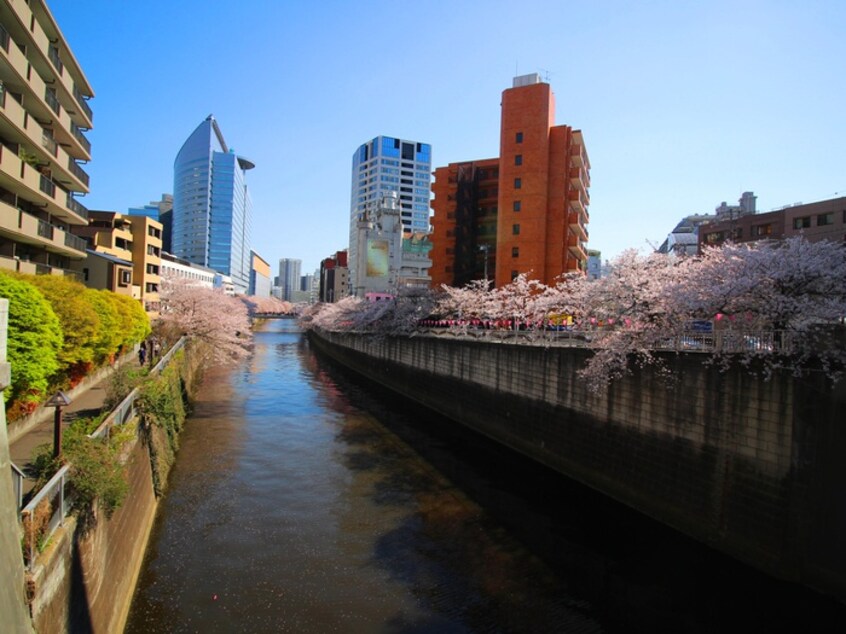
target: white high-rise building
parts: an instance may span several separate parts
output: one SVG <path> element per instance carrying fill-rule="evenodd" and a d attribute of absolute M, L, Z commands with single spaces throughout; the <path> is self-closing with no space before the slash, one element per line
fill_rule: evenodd
<path fill-rule="evenodd" d="M 379 136 L 360 146 L 353 155 L 349 236 L 349 256 L 350 280 L 357 280 L 358 246 L 358 222 L 363 220 L 368 209 L 375 206 L 386 192 L 394 192 L 399 202 L 402 228 L 405 236 L 430 232 L 431 146 L 425 143 L 384 136 Z"/>

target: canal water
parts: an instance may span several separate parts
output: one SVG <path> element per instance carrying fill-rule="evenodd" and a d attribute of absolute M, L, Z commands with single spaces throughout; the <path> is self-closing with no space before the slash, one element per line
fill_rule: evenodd
<path fill-rule="evenodd" d="M 127 632 L 685 632 L 846 631 L 845 607 L 809 591 L 768 578 L 589 491 L 352 376 L 313 351 L 292 320 L 271 320 L 258 324 L 253 357 L 241 367 L 210 372 L 186 428 L 166 497 L 162 501 L 127 625 Z"/>

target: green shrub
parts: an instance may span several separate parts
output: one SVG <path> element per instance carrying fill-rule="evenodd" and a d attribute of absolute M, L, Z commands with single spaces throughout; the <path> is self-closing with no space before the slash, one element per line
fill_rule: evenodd
<path fill-rule="evenodd" d="M 0 296 L 9 299 L 9 312 L 7 354 L 12 370 L 12 386 L 4 392 L 4 398 L 12 401 L 17 400 L 34 404 L 40 400 L 49 386 L 49 380 L 60 368 L 58 356 L 63 344 L 63 335 L 59 320 L 49 303 L 38 289 L 29 282 L 14 275 L 0 271 Z"/>

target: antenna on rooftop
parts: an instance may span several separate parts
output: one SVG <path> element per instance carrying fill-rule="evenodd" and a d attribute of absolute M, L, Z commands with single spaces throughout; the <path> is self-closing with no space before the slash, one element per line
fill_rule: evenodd
<path fill-rule="evenodd" d="M 539 67 L 539 69 L 543 75 L 545 83 L 549 83 L 550 79 L 551 72 L 547 69 L 540 69 Z"/>

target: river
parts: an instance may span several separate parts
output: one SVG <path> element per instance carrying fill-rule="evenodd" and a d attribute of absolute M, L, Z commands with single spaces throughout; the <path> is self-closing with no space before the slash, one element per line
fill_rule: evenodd
<path fill-rule="evenodd" d="M 655 632 L 768 631 L 833 625 L 846 632 L 843 606 L 807 590 L 773 580 L 712 551 L 563 478 L 352 377 L 312 351 L 292 320 L 270 320 L 257 324 L 254 355 L 243 366 L 209 372 L 185 430 L 166 496 L 161 503 L 130 614 L 126 632 Z"/>

